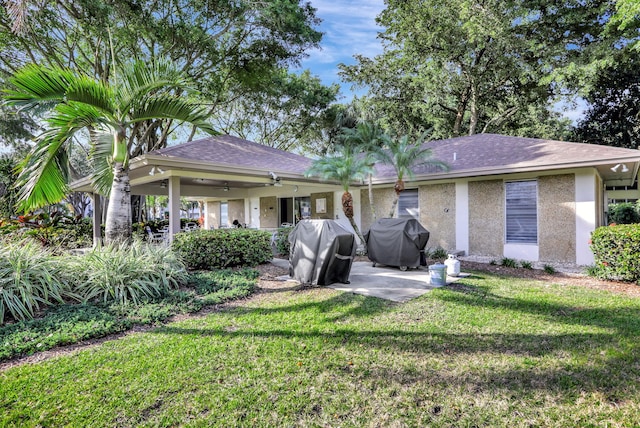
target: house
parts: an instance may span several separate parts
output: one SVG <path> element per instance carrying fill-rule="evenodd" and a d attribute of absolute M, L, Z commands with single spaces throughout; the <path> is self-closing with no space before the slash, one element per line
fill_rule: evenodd
<path fill-rule="evenodd" d="M 467 254 L 532 261 L 570 263 L 588 265 L 593 263 L 593 256 L 589 248 L 590 232 L 606 223 L 607 186 L 632 186 L 636 180 L 640 159 L 640 151 L 596 145 L 486 134 L 479 134 L 425 143 L 432 151 L 433 157 L 449 164 L 450 171 L 439 172 L 423 167 L 416 167 L 414 179 L 409 183 L 399 202 L 400 216 L 415 216 L 431 233 L 429 244 L 463 251 Z M 373 198 L 379 212 L 385 213 L 393 200 L 393 169 L 387 165 L 378 165 Z M 361 192 L 362 226 L 365 230 L 371 222 L 367 207 L 369 194 L 364 188 Z"/>
<path fill-rule="evenodd" d="M 429 245 L 463 251 L 467 254 L 587 265 L 594 261 L 588 243 L 591 231 L 606 222 L 607 187 L 633 186 L 640 163 L 640 151 L 603 146 L 486 134 L 468 136 L 424 143 L 433 151 L 433 157 L 447 163 L 451 168 L 445 172 L 425 167 L 416 167 L 414 178 L 407 182 L 398 205 L 398 215 L 416 217 L 431 233 Z M 341 207 L 342 188 L 338 184 L 305 177 L 304 173 L 312 161 L 306 157 L 282 151 L 232 136 L 214 136 L 155 151 L 130 160 L 131 193 L 143 195 L 168 195 L 170 200 L 170 232 L 179 233 L 179 199 L 183 196 L 205 201 L 204 227 L 208 229 L 229 226 L 234 220 L 251 227 L 273 230 L 282 224 L 293 224 L 303 218 L 336 219 L 347 226 Z M 378 164 L 373 182 L 373 199 L 379 217 L 387 215 L 393 201 L 395 177 L 392 166 Z M 367 185 L 360 182 L 352 185 L 356 223 L 365 231 L 372 223 Z M 91 191 L 89 180 L 85 179 L 73 184 L 74 190 Z"/>

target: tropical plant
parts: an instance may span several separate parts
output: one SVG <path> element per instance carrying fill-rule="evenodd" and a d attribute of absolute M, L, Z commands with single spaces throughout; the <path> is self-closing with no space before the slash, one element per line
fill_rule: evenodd
<path fill-rule="evenodd" d="M 52 257 L 51 253 L 32 242 L 25 241 L 17 243 L 5 243 L 0 250 L 0 325 L 4 322 L 7 312 L 16 320 L 21 320 L 33 318 L 35 312 L 43 306 L 49 305 L 55 302 L 62 303 L 65 297 L 70 297 L 74 295 L 69 292 L 61 274 L 62 266 L 56 258 Z"/>
<path fill-rule="evenodd" d="M 87 254 L 76 258 L 74 262 L 70 263 L 75 274 L 76 279 L 75 290 L 85 301 L 98 300 L 104 302 L 114 301 L 121 304 L 137 303 L 144 299 L 152 299 L 164 295 L 168 290 L 176 288 L 186 283 L 188 276 L 184 263 L 170 248 L 143 244 L 139 241 L 134 241 L 132 245 L 120 244 L 96 248 Z"/>
<path fill-rule="evenodd" d="M 186 96 L 191 89 L 179 69 L 164 59 L 150 64 L 137 61 L 123 66 L 121 75 L 114 76 L 112 85 L 69 69 L 31 65 L 20 70 L 10 80 L 15 88 L 6 91 L 5 102 L 27 110 L 46 109 L 50 111 L 45 120 L 47 130 L 39 136 L 33 149 L 22 164 L 19 178 L 21 207 L 26 211 L 60 201 L 68 192 L 69 170 L 69 151 L 75 135 L 88 130 L 91 142 L 90 160 L 93 164 L 93 184 L 97 191 L 109 197 L 106 224 L 106 243 L 131 240 L 131 205 L 129 175 L 129 158 L 133 149 L 136 136 L 142 123 L 150 119 L 161 118 L 190 123 L 210 133 L 215 132 L 206 121 L 206 110 Z"/>
<path fill-rule="evenodd" d="M 343 137 L 346 144 L 354 145 L 356 149 L 366 154 L 372 170 L 368 173 L 368 189 L 369 203 L 373 222 L 377 219 L 375 207 L 373 200 L 373 188 L 372 184 L 373 172 L 373 167 L 381 152 L 382 147 L 389 144 L 389 138 L 377 124 L 365 121 L 357 123 L 356 128 L 343 128 Z"/>
<path fill-rule="evenodd" d="M 349 190 L 350 185 L 353 181 L 362 180 L 373 171 L 372 163 L 367 156 L 360 156 L 356 149 L 348 145 L 341 145 L 334 155 L 314 160 L 311 166 L 305 173 L 306 177 L 313 176 L 318 176 L 325 180 L 333 180 L 339 182 L 343 189 L 342 202 L 343 211 L 361 242 L 366 247 L 366 243 L 363 236 L 354 220 L 353 198 Z"/>
<path fill-rule="evenodd" d="M 384 162 L 393 166 L 397 177 L 394 188 L 396 194 L 388 217 L 394 217 L 400 193 L 405 190 L 404 176 L 412 178 L 414 175 L 414 168 L 420 166 L 429 166 L 441 169 L 445 171 L 449 169 L 448 165 L 441 161 L 432 158 L 432 150 L 422 146 L 420 143 L 427 134 L 423 134 L 416 142 L 408 135 L 393 139 L 388 139 L 385 149 L 378 153 L 378 157 Z"/>

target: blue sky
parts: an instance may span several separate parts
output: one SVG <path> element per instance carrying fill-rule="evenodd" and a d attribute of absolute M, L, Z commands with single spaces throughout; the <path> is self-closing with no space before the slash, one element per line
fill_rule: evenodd
<path fill-rule="evenodd" d="M 319 28 L 324 34 L 321 44 L 322 49 L 309 52 L 310 56 L 302 62 L 303 68 L 310 69 L 312 73 L 320 77 L 325 84 L 337 83 L 341 84 L 343 96 L 348 100 L 352 98 L 350 84 L 342 83 L 338 75 L 338 63 L 354 64 L 353 55 L 360 54 L 370 57 L 382 52 L 382 44 L 375 38 L 381 28 L 376 25 L 375 18 L 384 8 L 384 0 L 310 0 L 313 7 L 317 9 L 316 15 L 323 21 Z"/>

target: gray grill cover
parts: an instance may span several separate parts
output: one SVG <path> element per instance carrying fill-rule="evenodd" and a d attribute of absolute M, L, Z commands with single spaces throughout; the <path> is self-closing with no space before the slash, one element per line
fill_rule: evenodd
<path fill-rule="evenodd" d="M 416 219 L 407 219 L 385 218 L 375 222 L 364 236 L 367 243 L 368 256 L 371 261 L 390 266 L 397 266 L 416 267 L 426 264 L 423 251 L 429 239 L 429 233 Z"/>
<path fill-rule="evenodd" d="M 347 284 L 356 249 L 355 236 L 343 228 L 336 222 L 332 220 L 304 220 L 299 222 L 289 234 L 290 252 L 290 275 L 296 280 L 303 284 L 328 285 L 338 282 Z"/>

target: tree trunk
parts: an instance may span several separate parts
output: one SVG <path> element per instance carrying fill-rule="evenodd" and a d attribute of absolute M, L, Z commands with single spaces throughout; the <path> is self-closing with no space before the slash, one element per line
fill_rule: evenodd
<path fill-rule="evenodd" d="M 470 118 L 469 131 L 469 135 L 473 135 L 477 133 L 476 132 L 479 116 L 478 108 L 477 103 L 477 93 L 474 85 L 471 89 Z"/>
<path fill-rule="evenodd" d="M 396 194 L 396 195 L 392 204 L 391 210 L 389 216 L 389 218 L 394 218 L 396 209 L 399 199 L 400 193 L 405 190 L 405 184 L 403 180 L 399 179 L 400 180 L 397 180 L 394 186 L 394 190 Z"/>
<path fill-rule="evenodd" d="M 105 235 L 105 243 L 108 245 L 123 242 L 130 242 L 132 234 L 130 185 L 128 172 L 125 168 L 123 163 L 117 162 L 114 166 L 114 176 L 107 210 L 107 214 Z"/>
<path fill-rule="evenodd" d="M 375 207 L 373 200 L 372 176 L 372 175 L 373 174 L 369 174 L 368 187 L 369 203 L 372 216 L 372 223 L 376 221 L 377 217 Z"/>
<path fill-rule="evenodd" d="M 342 196 L 342 201 L 343 211 L 360 240 L 364 247 L 364 251 L 366 254 L 366 242 L 356 223 L 354 219 L 353 198 L 350 192 L 345 191 Z"/>

